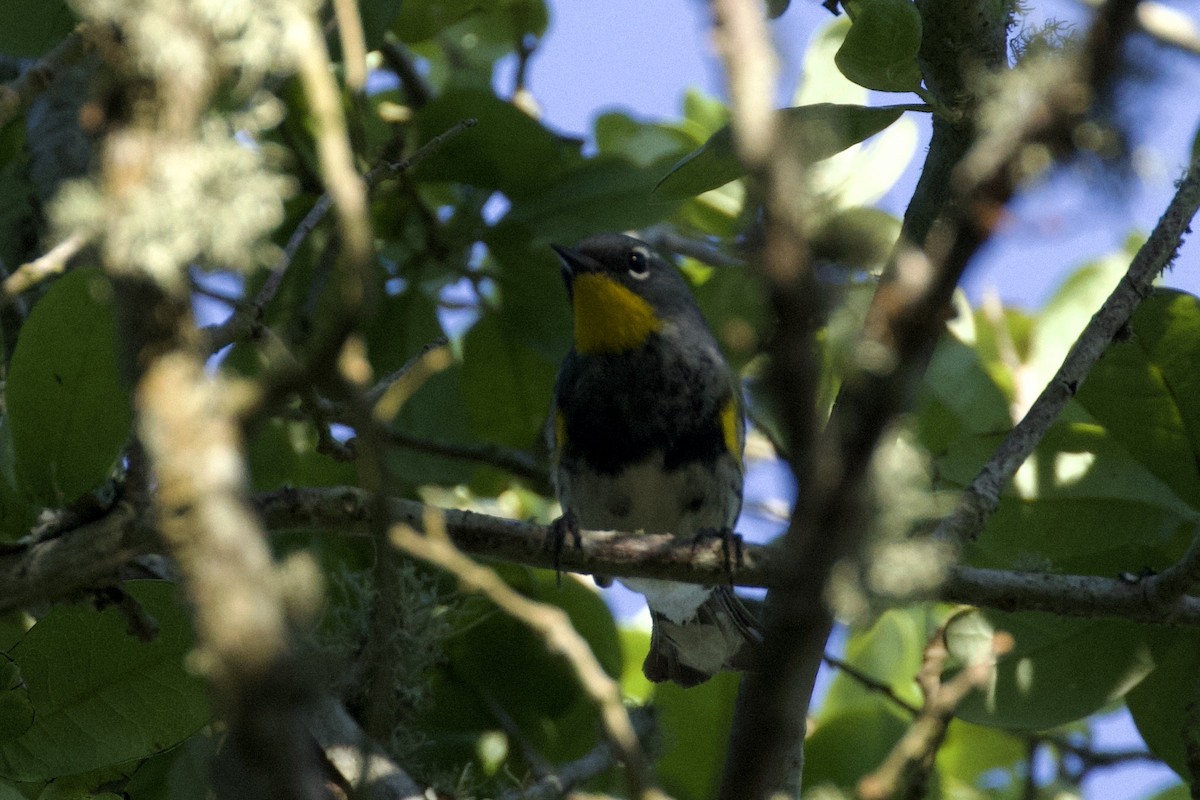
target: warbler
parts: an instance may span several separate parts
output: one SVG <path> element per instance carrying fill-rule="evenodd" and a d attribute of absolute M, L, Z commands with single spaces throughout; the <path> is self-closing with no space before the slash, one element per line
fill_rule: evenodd
<path fill-rule="evenodd" d="M 642 241 L 621 234 L 602 234 L 585 239 L 573 249 L 555 245 L 573 312 L 573 345 L 557 376 L 551 427 L 554 481 L 566 528 L 674 534 L 679 537 L 720 535 L 728 541 L 742 504 L 744 427 L 739 386 L 681 273 Z M 646 596 L 654 628 L 642 671 L 651 682 L 670 680 L 684 687 L 700 684 L 722 669 L 747 669 L 761 640 L 759 624 L 727 585 L 705 586 L 660 580 L 623 578 L 622 583 Z"/>

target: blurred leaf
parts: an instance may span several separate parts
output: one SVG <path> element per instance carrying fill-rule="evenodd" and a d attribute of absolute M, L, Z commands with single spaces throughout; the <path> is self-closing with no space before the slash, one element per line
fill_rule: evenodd
<path fill-rule="evenodd" d="M 73 30 L 78 20 L 65 0 L 5 0 L 0 6 L 0 54 L 18 58 L 34 58 L 42 56 Z"/>
<path fill-rule="evenodd" d="M 162 581 L 132 581 L 123 587 L 160 626 L 154 641 L 144 643 L 127 632 L 127 619 L 116 607 L 100 612 L 80 606 L 57 606 L 25 635 L 9 654 L 20 669 L 35 712 L 35 722 L 22 736 L 0 742 L 0 776 L 15 780 L 43 780 L 114 765 L 166 750 L 194 733 L 211 715 L 204 683 L 184 668 L 183 660 L 193 645 L 188 614 L 175 599 L 176 586 Z"/>
<path fill-rule="evenodd" d="M 921 74 L 915 58 L 920 48 L 922 27 L 920 14 L 911 0 L 866 0 L 861 3 L 843 43 L 835 56 L 835 62 L 840 71 L 852 81 L 869 89 L 893 92 L 912 92 L 921 87 Z"/>
<path fill-rule="evenodd" d="M 476 596 L 457 619 L 457 631 L 447 643 L 447 664 L 434 684 L 434 701 L 419 726 L 431 739 L 427 755 L 435 764 L 460 769 L 462 764 L 476 760 L 476 745 L 484 733 L 504 727 L 495 709 L 503 709 L 535 750 L 554 762 L 580 757 L 597 742 L 598 718 L 594 703 L 583 694 L 573 670 L 561 656 L 548 652 L 545 641 L 534 631 Z M 557 589 L 553 573 L 503 564 L 497 569 L 511 585 L 533 600 L 552 604 L 566 611 L 574 628 L 585 638 L 605 670 L 615 678 L 621 673 L 620 639 L 610 613 L 598 594 L 578 581 L 569 578 Z M 509 749 L 507 769 L 513 774 L 523 774 L 526 769 L 517 747 Z M 502 769 L 499 779 L 508 780 Z"/>
<path fill-rule="evenodd" d="M 823 220 L 819 228 L 814 232 L 810 244 L 814 259 L 860 270 L 879 271 L 890 256 L 900 232 L 900 220 L 886 212 L 876 208 L 857 207 L 841 210 Z"/>
<path fill-rule="evenodd" d="M 422 145 L 469 117 L 478 121 L 475 126 L 451 138 L 417 166 L 409 175 L 416 181 L 452 181 L 480 187 L 500 190 L 514 200 L 533 196 L 553 186 L 568 166 L 567 152 L 547 129 L 511 104 L 497 98 L 489 92 L 470 90 L 456 90 L 442 95 L 417 112 L 413 120 L 417 144 Z"/>
<path fill-rule="evenodd" d="M 992 770 L 1013 768 L 1027 757 L 1027 746 L 1021 738 L 999 729 L 975 725 L 959 719 L 953 719 L 950 723 L 945 740 L 937 753 L 937 770 L 944 786 L 954 781 L 969 786 L 976 786 L 979 779 Z"/>
<path fill-rule="evenodd" d="M 511 327 L 504 324 L 497 314 L 487 314 L 465 336 L 462 374 L 464 398 L 474 432 L 481 440 L 521 448 L 528 448 L 539 439 L 548 413 L 557 364 L 529 347 Z"/>
<path fill-rule="evenodd" d="M 1083 718 L 1119 700 L 1145 677 L 1154 666 L 1147 642 L 1147 628 L 1119 620 L 1090 620 L 1064 619 L 1041 613 L 1010 614 L 991 610 L 974 614 L 985 616 L 994 630 L 1010 633 L 1016 644 L 1011 651 L 999 657 L 993 682 L 982 690 L 970 694 L 956 712 L 959 718 L 976 724 L 1022 730 L 1043 730 Z"/>
<path fill-rule="evenodd" d="M 622 695 L 638 703 L 647 703 L 654 694 L 655 685 L 646 678 L 642 670 L 642 664 L 649 651 L 650 641 L 650 632 L 641 628 L 625 626 L 618 629 L 624 658 L 621 675 L 621 687 Z"/>
<path fill-rule="evenodd" d="M 829 157 L 885 129 L 900 117 L 902 109 L 821 103 L 782 110 L 782 141 L 806 162 L 813 163 Z M 731 127 L 724 127 L 718 131 L 702 146 L 675 164 L 657 184 L 656 193 L 668 196 L 686 197 L 719 187 L 744 175 L 744 170 L 735 152 Z"/>
<path fill-rule="evenodd" d="M 669 154 L 665 160 L 644 169 L 622 159 L 599 157 L 588 160 L 574 167 L 539 194 L 515 201 L 504 221 L 504 225 L 527 226 L 539 241 L 572 242 L 595 233 L 643 227 L 664 220 L 672 214 L 681 202 L 679 198 L 654 192 L 655 183 L 665 166 L 676 157 Z"/>
<path fill-rule="evenodd" d="M 395 18 L 392 28 L 401 41 L 410 43 L 427 40 L 446 27 L 457 22 L 470 13 L 478 6 L 480 0 L 405 0 L 401 5 L 399 13 Z"/>
<path fill-rule="evenodd" d="M 724 765 L 734 704 L 740 679 L 736 673 L 725 672 L 696 687 L 683 689 L 669 682 L 657 685 L 654 697 L 664 749 L 657 763 L 657 770 L 663 789 L 678 800 L 705 800 L 715 797 Z"/>
<path fill-rule="evenodd" d="M 385 35 L 403 8 L 410 4 L 411 0 L 358 0 L 358 8 L 368 51 L 376 50 L 383 44 Z"/>
<path fill-rule="evenodd" d="M 692 286 L 697 301 L 731 366 L 737 371 L 746 365 L 758 352 L 762 341 L 767 335 L 770 317 L 765 307 L 763 293 L 755 276 L 742 269 L 734 267 L 700 267 L 686 271 L 691 278 L 701 277 Z M 685 268 L 695 263 L 684 261 Z"/>
<path fill-rule="evenodd" d="M 14 469 L 15 458 L 8 416 L 0 416 L 0 541 L 17 539 L 27 534 L 36 520 L 39 507 L 32 504 L 27 496 L 18 490 L 18 485 Z M 0 650 L 6 649 L 0 643 Z"/>
<path fill-rule="evenodd" d="M 1151 751 L 1186 781 L 1194 780 L 1187 766 L 1185 740 L 1189 728 L 1195 733 L 1195 717 L 1189 718 L 1188 708 L 1200 709 L 1200 632 L 1193 630 L 1172 630 L 1169 634 L 1156 636 L 1154 641 L 1155 669 L 1124 698 L 1137 729 Z"/>
<path fill-rule="evenodd" d="M 1152 795 L 1148 800 L 1191 800 L 1192 795 L 1187 785 L 1183 784 L 1176 784 Z M 1185 780 L 1190 780 L 1190 778 L 1185 778 Z"/>
<path fill-rule="evenodd" d="M 772 19 L 775 19 L 781 16 L 787 9 L 791 0 L 767 0 L 768 17 Z"/>
<path fill-rule="evenodd" d="M 24 684 L 19 666 L 3 653 L 0 653 L 0 742 L 8 741 L 21 736 L 31 727 L 34 721 L 34 709 L 30 700 L 28 688 Z"/>
<path fill-rule="evenodd" d="M 858 780 L 878 767 L 909 727 L 911 719 L 903 712 L 879 699 L 872 704 L 856 707 L 830 717 L 819 724 L 805 740 L 803 786 L 831 784 L 845 788 L 854 787 Z"/>
<path fill-rule="evenodd" d="M 804 55 L 802 74 L 791 104 L 799 106 L 821 103 L 835 103 L 861 105 L 866 103 L 869 95 L 866 89 L 847 79 L 835 65 L 835 55 L 841 47 L 852 24 L 849 15 L 842 15 L 832 19 L 815 33 Z"/>
<path fill-rule="evenodd" d="M 915 681 L 929 634 L 925 608 L 918 606 L 909 609 L 886 611 L 869 629 L 853 631 L 847 643 L 844 659 L 858 670 L 890 688 L 900 697 L 917 706 L 923 701 Z M 880 693 L 864 686 L 858 679 L 839 670 L 835 676 L 827 696 L 817 714 L 818 720 L 823 721 L 862 707 L 873 707 L 885 701 Z"/>
<path fill-rule="evenodd" d="M 677 159 L 694 148 L 698 142 L 680 128 L 661 124 L 644 123 L 622 113 L 610 112 L 599 116 L 594 125 L 595 141 L 600 154 L 619 157 L 639 167 L 651 167 L 657 160 L 669 157 Z"/>
<path fill-rule="evenodd" d="M 357 469 L 353 463 L 341 462 L 328 455 L 317 452 L 318 434 L 311 423 L 286 420 L 276 417 L 263 422 L 248 441 L 246 454 L 254 489 L 260 492 L 287 486 L 335 486 L 357 483 Z"/>
<path fill-rule="evenodd" d="M 110 285 L 97 268 L 75 269 L 56 282 L 34 308 L 23 328 L 15 350 L 5 391 L 19 484 L 39 505 L 57 506 L 74 499 L 99 485 L 111 472 L 129 434 L 132 415 L 130 399 L 119 370 Z"/>

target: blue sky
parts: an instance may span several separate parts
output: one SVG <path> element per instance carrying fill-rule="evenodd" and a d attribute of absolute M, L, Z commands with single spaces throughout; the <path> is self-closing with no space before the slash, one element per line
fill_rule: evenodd
<path fill-rule="evenodd" d="M 1200 57 L 1184 55 L 1137 36 L 1130 47 L 1139 77 L 1121 90 L 1118 107 L 1128 124 L 1132 152 L 1130 176 L 1122 182 L 1083 166 L 1058 170 L 1022 194 L 1011 208 L 1011 220 L 973 264 L 964 286 L 973 300 L 993 289 L 1005 302 L 1036 309 L 1076 266 L 1119 248 L 1129 234 L 1149 231 L 1166 205 L 1186 163 L 1200 114 Z M 597 114 L 614 109 L 649 119 L 678 117 L 684 89 L 690 86 L 723 96 L 721 72 L 711 53 L 706 4 L 693 0 L 607 0 L 602 4 L 551 0 L 551 25 L 530 65 L 529 86 L 551 128 L 586 137 Z M 810 35 L 831 18 L 816 0 L 793 0 L 791 8 L 773 25 L 782 63 L 781 105 L 791 96 Z M 1084 788 L 1088 800 L 1141 798 L 1176 779 L 1168 769 L 1137 766 L 1100 771 Z M 928 137 L 928 121 L 916 115 L 922 134 L 912 164 L 879 205 L 898 216 L 912 193 Z M 1089 13 L 1081 3 L 1035 1 L 1025 23 L 1035 29 L 1050 17 L 1084 28 Z M 1186 243 L 1164 284 L 1200 293 L 1200 243 Z M 1115 749 L 1141 746 L 1126 713 L 1105 717 L 1093 730 L 1099 745 Z M 747 483 L 748 499 L 789 493 L 776 468 L 765 467 Z M 1200 25 L 1200 2 L 1168 2 Z M 511 87 L 511 69 L 497 79 L 500 87 Z M 916 98 L 891 96 L 882 102 L 911 102 Z"/>

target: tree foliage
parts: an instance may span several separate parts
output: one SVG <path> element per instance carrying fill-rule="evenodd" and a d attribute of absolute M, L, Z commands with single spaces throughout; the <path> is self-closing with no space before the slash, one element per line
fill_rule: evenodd
<path fill-rule="evenodd" d="M 787 411 L 771 388 L 769 346 L 786 329 L 763 292 L 755 245 L 764 238 L 764 176 L 747 167 L 737 121 L 722 101 L 688 89 L 671 120 L 599 113 L 585 145 L 541 122 L 524 71 L 550 21 L 543 0 L 361 0 L 313 10 L 296 1 L 212 3 L 9 0 L 0 7 L 0 49 L 13 78 L 0 88 L 0 252 L 5 389 L 0 455 L 0 612 L 0 799 L 306 796 L 279 774 L 324 748 L 320 781 L 372 797 L 417 796 L 339 765 L 321 732 L 334 719 L 317 700 L 333 698 L 349 712 L 340 742 L 398 765 L 413 783 L 456 797 L 553 797 L 574 785 L 623 796 L 632 790 L 610 713 L 566 647 L 461 574 L 390 547 L 387 497 L 549 524 L 555 515 L 542 435 L 555 372 L 570 343 L 570 318 L 551 244 L 612 230 L 634 230 L 678 261 L 750 398 L 753 461 L 790 442 Z M 1133 237 L 1124 251 L 1074 269 L 1042 310 L 971 308 L 963 297 L 875 454 L 870 499 L 859 509 L 868 540 L 835 571 L 827 594 L 848 635 L 830 685 L 811 717 L 801 784 L 810 797 L 871 797 L 896 746 L 927 722 L 937 728 L 895 795 L 958 798 L 1059 797 L 1109 761 L 1093 747 L 1088 720 L 1124 705 L 1150 750 L 1108 760 L 1161 760 L 1194 787 L 1200 782 L 1200 601 L 1191 595 L 1200 553 L 1200 381 L 1200 299 L 1168 288 L 1149 291 L 1002 491 L 979 534 L 963 541 L 930 535 L 1056 374 L 1076 338 L 1145 246 Z M 915 154 L 915 116 L 935 114 L 935 132 L 984 141 L 1019 92 L 1045 92 L 1084 43 L 1068 42 L 1054 61 L 1036 53 L 953 95 L 923 40 L 954 3 L 854 0 L 812 38 L 795 104 L 778 112 L 777 148 L 805 169 L 804 235 L 825 295 L 814 343 L 821 372 L 813 396 L 820 421 L 866 357 L 861 335 L 878 281 L 890 281 L 903 222 L 874 207 Z M 718 796 L 740 679 L 728 673 L 692 690 L 648 683 L 639 672 L 649 634 L 617 621 L 591 584 L 557 576 L 536 553 L 520 564 L 487 561 L 519 596 L 562 611 L 635 714 L 657 787 L 680 800 Z M 948 596 L 962 566 L 998 575 L 1093 578 L 1147 586 L 1145 603 L 1090 613 L 1078 604 Z M 935 218 L 955 196 L 947 183 L 909 216 Z M 971 690 L 936 722 L 934 693 L 961 685 Z M 1015 9 L 986 2 L 972 10 L 1005 29 Z M 26 582 L 45 557 L 76 565 L 62 574 Z M 317 62 L 303 31 L 323 31 L 331 62 Z M 289 524 L 251 513 L 274 503 L 293 508 Z M 44 141 L 85 153 L 82 160 L 49 157 Z M 1037 752 L 1055 759 L 1054 777 L 1032 774 Z M 418 522 L 432 539 L 446 523 L 433 514 Z M 371 499 L 362 513 L 344 487 L 361 487 Z M 1066 154 L 1056 141 L 1021 163 Z M 503 63 L 517 65 L 513 86 L 496 78 Z M 298 756 L 264 740 L 302 741 Z M 896 100 L 872 105 L 868 89 Z M 351 83 L 370 64 L 366 89 Z"/>

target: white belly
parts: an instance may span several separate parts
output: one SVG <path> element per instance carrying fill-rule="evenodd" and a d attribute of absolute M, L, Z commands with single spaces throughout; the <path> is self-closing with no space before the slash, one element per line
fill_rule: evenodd
<path fill-rule="evenodd" d="M 669 472 L 662 471 L 663 456 L 659 453 L 615 476 L 594 474 L 569 477 L 560 469 L 557 476 L 558 494 L 564 508 L 573 510 L 583 529 L 673 534 L 686 540 L 702 532 L 718 532 L 733 525 L 738 510 L 737 493 L 742 475 L 732 458 L 720 459 L 716 471 L 694 463 Z M 692 618 L 696 609 L 711 594 L 711 587 L 660 580 L 627 578 L 620 581 L 626 586 L 645 595 L 650 608 L 677 623 Z"/>

